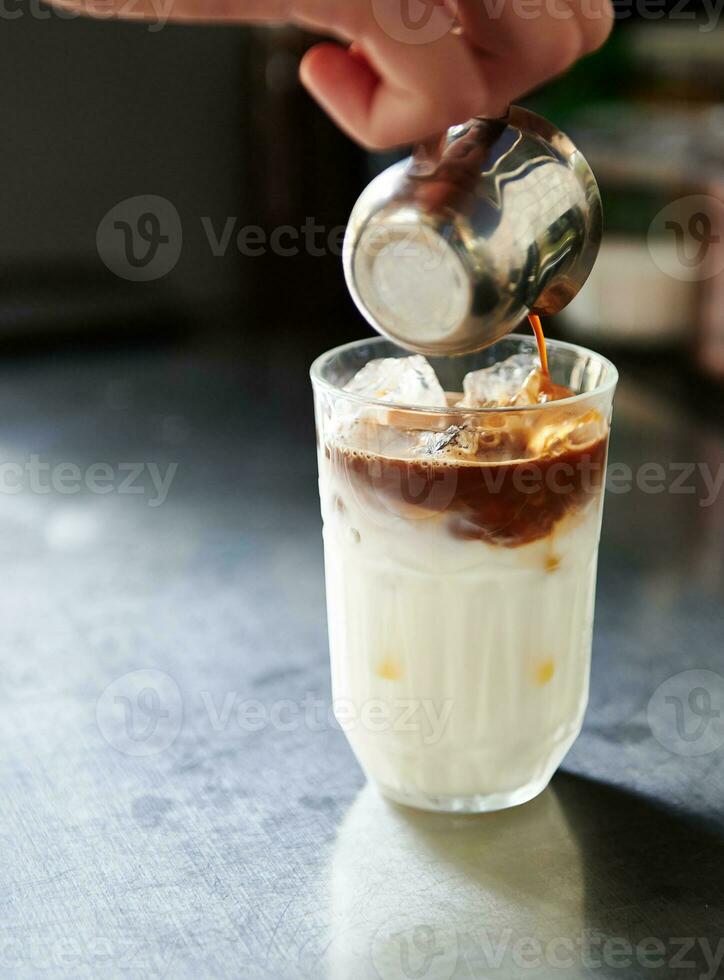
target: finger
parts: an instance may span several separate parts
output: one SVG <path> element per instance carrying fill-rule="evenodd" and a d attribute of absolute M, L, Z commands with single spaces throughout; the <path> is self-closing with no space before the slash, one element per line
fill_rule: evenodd
<path fill-rule="evenodd" d="M 100 19 L 160 20 L 178 22 L 277 24 L 291 24 L 348 39 L 352 38 L 360 27 L 361 17 L 364 13 L 364 5 L 357 0 L 341 3 L 335 0 L 243 0 L 47 0 L 51 5 Z"/>
<path fill-rule="evenodd" d="M 285 4 L 272 0 L 266 3 L 261 0 L 244 0 L 240 3 L 227 0 L 48 0 L 49 5 L 98 19 L 158 20 L 184 22 L 209 22 L 284 23 L 286 14 Z"/>
<path fill-rule="evenodd" d="M 545 6 L 531 8 L 527 13 L 516 3 L 483 4 L 475 0 L 458 0 L 457 14 L 467 40 L 478 51 L 480 68 L 486 86 L 493 87 L 510 102 L 566 71 L 576 60 L 600 46 L 609 35 L 614 20 L 610 0 L 546 0 Z"/>

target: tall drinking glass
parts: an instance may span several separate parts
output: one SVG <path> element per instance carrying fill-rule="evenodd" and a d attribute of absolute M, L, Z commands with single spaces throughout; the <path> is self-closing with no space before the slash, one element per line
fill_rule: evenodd
<path fill-rule="evenodd" d="M 535 357 L 533 338 L 511 335 L 483 351 L 457 358 L 430 358 L 451 407 L 435 409 L 386 402 L 384 389 L 370 396 L 344 391 L 345 384 L 371 359 L 410 356 L 382 337 L 353 343 L 321 355 L 311 368 L 315 398 L 334 710 L 366 775 L 387 796 L 404 804 L 433 810 L 479 812 L 520 804 L 543 790 L 580 731 L 587 700 L 597 560 L 609 429 L 617 371 L 607 359 L 562 341 L 547 343 L 551 380 L 574 391 L 570 397 L 541 404 L 475 409 L 458 407 L 465 375 L 520 353 Z"/>

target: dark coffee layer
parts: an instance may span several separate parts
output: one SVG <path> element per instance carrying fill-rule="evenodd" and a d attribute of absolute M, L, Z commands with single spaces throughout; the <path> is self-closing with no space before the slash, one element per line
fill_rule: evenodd
<path fill-rule="evenodd" d="M 572 447 L 534 459 L 496 462 L 392 458 L 335 445 L 327 445 L 326 453 L 340 486 L 348 486 L 365 505 L 378 506 L 410 518 L 445 515 L 450 533 L 459 538 L 480 540 L 497 546 L 516 547 L 547 537 L 563 518 L 582 510 L 599 495 L 603 486 L 608 439 L 608 434 L 584 446 Z"/>

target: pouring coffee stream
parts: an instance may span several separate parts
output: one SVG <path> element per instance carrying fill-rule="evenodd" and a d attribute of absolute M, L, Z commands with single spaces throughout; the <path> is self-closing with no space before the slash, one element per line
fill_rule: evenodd
<path fill-rule="evenodd" d="M 541 371 L 544 378 L 549 381 L 550 377 L 544 333 L 540 319 L 536 314 L 529 314 L 528 319 L 535 336 L 538 348 L 541 365 Z"/>

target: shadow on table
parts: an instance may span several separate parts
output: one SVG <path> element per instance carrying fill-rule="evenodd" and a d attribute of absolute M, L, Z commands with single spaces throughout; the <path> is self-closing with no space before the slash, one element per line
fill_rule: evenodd
<path fill-rule="evenodd" d="M 630 792 L 568 774 L 559 774 L 549 789 L 525 806 L 482 816 L 453 816 L 423 813 L 386 803 L 370 785 L 362 790 L 342 822 L 334 848 L 329 875 L 331 927 L 323 958 L 330 980 L 377 978 L 384 980 L 449 980 L 453 977 L 549 978 L 717 977 L 724 969 L 722 882 L 724 878 L 724 829 L 706 828 Z"/>

